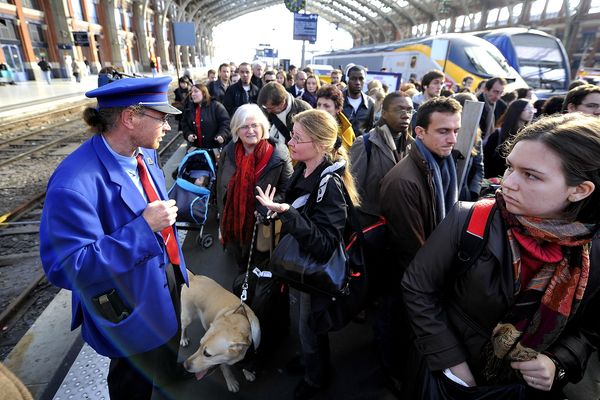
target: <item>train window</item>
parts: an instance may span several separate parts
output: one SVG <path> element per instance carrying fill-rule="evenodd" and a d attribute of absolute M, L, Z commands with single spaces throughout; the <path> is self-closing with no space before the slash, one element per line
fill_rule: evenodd
<path fill-rule="evenodd" d="M 417 56 L 412 56 L 411 59 L 410 64 L 410 68 L 415 68 L 417 63 Z"/>
<path fill-rule="evenodd" d="M 465 48 L 466 55 L 476 71 L 482 74 L 492 76 L 507 76 L 510 71 L 507 62 L 504 60 L 499 58 L 488 50 L 480 47 L 470 46 Z"/>
<path fill-rule="evenodd" d="M 555 89 L 564 88 L 565 82 L 568 78 L 566 66 L 566 60 L 564 60 L 562 52 L 557 41 L 551 38 L 536 35 L 522 34 L 514 35 L 512 39 L 518 59 L 519 66 L 521 75 L 530 86 L 537 88 L 544 88 Z"/>

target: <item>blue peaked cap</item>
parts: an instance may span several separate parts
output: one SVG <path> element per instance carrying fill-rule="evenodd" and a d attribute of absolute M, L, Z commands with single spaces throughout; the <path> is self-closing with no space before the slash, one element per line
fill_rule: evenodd
<path fill-rule="evenodd" d="M 88 98 L 97 98 L 99 108 L 122 107 L 126 107 L 134 105 L 140 105 L 161 112 L 168 114 L 181 114 L 181 111 L 169 104 L 168 99 L 168 87 L 172 79 L 168 76 L 153 78 L 125 78 L 117 80 L 85 93 Z"/>

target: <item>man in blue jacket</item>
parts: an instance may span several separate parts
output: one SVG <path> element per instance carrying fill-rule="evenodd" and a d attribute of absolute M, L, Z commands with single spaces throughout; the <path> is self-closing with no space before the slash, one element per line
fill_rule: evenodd
<path fill-rule="evenodd" d="M 156 150 L 163 136 L 170 128 L 167 117 L 181 112 L 168 104 L 167 96 L 170 77 L 121 79 L 86 93 L 88 97 L 98 98 L 98 108 L 85 109 L 84 120 L 96 134 L 66 158 L 56 169 L 49 181 L 40 230 L 42 263 L 49 281 L 58 286 L 72 291 L 72 330 L 81 325 L 83 339 L 100 354 L 112 358 L 107 380 L 111 399 L 148 399 L 182 370 L 177 363 L 181 285 L 188 282 L 185 265 L 174 226 L 177 210 L 174 200 L 168 200 L 163 173 L 159 168 Z"/>

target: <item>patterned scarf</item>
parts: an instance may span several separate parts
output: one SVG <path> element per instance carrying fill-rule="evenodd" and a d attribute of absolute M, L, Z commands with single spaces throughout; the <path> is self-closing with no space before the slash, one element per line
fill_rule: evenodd
<path fill-rule="evenodd" d="M 242 245 L 248 245 L 251 240 L 252 230 L 254 223 L 255 196 L 254 189 L 260 176 L 272 155 L 274 148 L 267 140 L 260 140 L 252 153 L 247 155 L 240 140 L 235 145 L 234 150 L 236 169 L 234 174 L 230 179 L 227 186 L 227 195 L 221 221 L 221 230 L 224 244 L 235 243 Z"/>
<path fill-rule="evenodd" d="M 593 231 L 590 225 L 558 219 L 547 219 L 514 215 L 508 212 L 501 191 L 496 191 L 496 202 L 507 229 L 507 235 L 512 257 L 514 284 L 514 301 L 507 313 L 494 329 L 490 340 L 484 348 L 486 363 L 483 374 L 488 383 L 497 384 L 504 384 L 517 381 L 519 374 L 509 366 L 511 361 L 528 361 L 547 349 L 558 339 L 571 316 L 575 314 L 586 289 L 589 273 L 589 252 Z M 522 288 L 522 268 L 537 269 L 530 281 Z M 537 268 L 522 264 L 533 261 L 541 266 Z M 556 254 L 556 244 L 562 247 L 562 256 Z M 520 258 L 523 251 L 527 251 L 527 257 Z M 551 244 L 545 252 L 544 245 Z"/>

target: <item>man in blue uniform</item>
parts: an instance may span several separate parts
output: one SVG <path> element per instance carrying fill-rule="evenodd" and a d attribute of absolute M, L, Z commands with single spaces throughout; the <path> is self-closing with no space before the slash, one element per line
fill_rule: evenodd
<path fill-rule="evenodd" d="M 40 229 L 42 263 L 49 281 L 58 286 L 72 291 L 72 330 L 82 325 L 82 335 L 85 341 L 100 354 L 112 358 L 107 379 L 111 399 L 148 399 L 181 371 L 177 358 L 180 326 L 179 319 L 181 285 L 188 282 L 185 265 L 174 227 L 177 211 L 174 200 L 168 200 L 163 173 L 159 168 L 156 150 L 163 136 L 170 128 L 167 117 L 181 112 L 168 104 L 167 96 L 170 77 L 121 79 L 85 93 L 88 97 L 97 98 L 99 107 L 85 109 L 84 118 L 95 134 L 62 162 L 49 180 Z"/>

